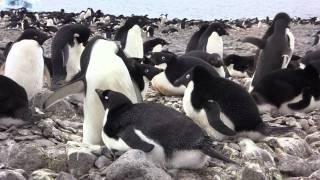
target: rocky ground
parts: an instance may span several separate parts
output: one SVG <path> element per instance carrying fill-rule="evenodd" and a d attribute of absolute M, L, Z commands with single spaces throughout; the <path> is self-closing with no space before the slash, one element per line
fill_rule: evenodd
<path fill-rule="evenodd" d="M 143 152 L 135 150 L 129 151 L 115 160 L 103 146 L 89 147 L 80 144 L 82 137 L 82 109 L 69 104 L 65 100 L 44 111 L 44 118 L 34 124 L 21 127 L 8 127 L 0 126 L 0 179 L 14 180 L 31 179 L 44 180 L 57 179 L 62 180 L 85 179 L 162 179 L 207 179 L 222 180 L 233 179 L 254 180 L 285 179 L 290 180 L 307 179 L 320 179 L 320 111 L 315 111 L 308 114 L 297 113 L 293 115 L 279 116 L 268 114 L 262 115 L 263 120 L 273 125 L 288 125 L 296 127 L 296 131 L 280 137 L 267 137 L 259 142 L 253 142 L 247 139 L 218 142 L 213 144 L 227 156 L 241 164 L 241 166 L 230 165 L 214 159 L 204 168 L 200 170 L 182 170 L 176 171 L 162 170 L 147 160 Z M 230 36 L 224 36 L 225 54 L 235 53 L 241 55 L 250 55 L 254 53 L 255 47 L 248 44 L 242 44 L 239 40 L 249 35 L 261 37 L 267 27 L 255 27 L 248 29 L 229 30 Z M 306 25 L 292 25 L 292 30 L 296 40 L 295 54 L 303 56 L 305 52 L 312 49 L 311 45 L 313 41 L 312 34 L 319 30 L 320 26 Z M 177 33 L 166 35 L 161 34 L 157 30 L 155 36 L 163 38 L 170 42 L 169 50 L 178 53 L 183 53 L 187 43 L 192 34 L 198 28 L 194 27 L 182 30 Z M 158 102 L 182 111 L 182 97 L 166 97 L 150 89 L 146 101 Z M 22 31 L 2 29 L 0 31 L 0 46 L 4 45 L 9 41 L 15 40 Z M 41 103 L 52 92 L 45 90 L 35 99 L 35 105 L 41 108 Z M 45 54 L 50 57 L 50 47 L 51 39 L 44 44 Z"/>

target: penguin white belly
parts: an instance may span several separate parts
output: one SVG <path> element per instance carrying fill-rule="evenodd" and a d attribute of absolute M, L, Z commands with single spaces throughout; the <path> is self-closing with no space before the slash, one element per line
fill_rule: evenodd
<path fill-rule="evenodd" d="M 219 54 L 222 59 L 223 57 L 223 43 L 222 39 L 217 32 L 211 32 L 213 33 L 209 36 L 206 47 L 206 52 L 211 54 L 214 53 L 215 53 Z"/>
<path fill-rule="evenodd" d="M 145 77 L 143 77 L 144 83 L 144 88 L 141 92 L 141 95 L 143 99 L 144 100 L 146 96 L 146 94 L 149 88 L 149 83 L 150 81 Z"/>
<path fill-rule="evenodd" d="M 223 66 L 222 66 L 218 68 L 214 67 L 212 67 L 216 70 L 220 77 L 225 77 L 226 74 L 224 70 Z"/>
<path fill-rule="evenodd" d="M 247 72 L 243 72 L 235 70 L 234 68 L 234 64 L 229 64 L 231 65 L 227 66 L 227 68 L 229 72 L 232 77 L 244 78 L 248 78 L 249 76 Z"/>
<path fill-rule="evenodd" d="M 168 96 L 173 95 L 183 95 L 184 92 L 186 88 L 182 85 L 178 87 L 173 86 L 167 78 L 164 72 L 161 72 L 161 73 L 157 75 L 153 78 L 151 82 L 153 87 L 154 88 L 161 93 Z"/>
<path fill-rule="evenodd" d="M 204 109 L 199 110 L 201 111 L 196 111 L 193 107 L 191 103 L 191 94 L 193 90 L 194 86 L 193 82 L 189 82 L 187 89 L 185 91 L 183 99 L 183 108 L 188 117 L 189 117 L 202 129 L 206 132 L 209 136 L 219 140 L 223 140 L 227 137 L 223 134 L 219 132 L 210 125 L 205 111 Z M 223 123 L 228 127 L 233 130 L 235 130 L 234 124 L 232 122 L 223 112 L 220 112 L 220 117 Z"/>
<path fill-rule="evenodd" d="M 98 96 L 95 91 L 95 89 L 108 89 L 122 93 L 128 97 L 133 103 L 137 103 L 137 99 L 131 78 L 129 73 L 122 59 L 115 54 L 117 48 L 116 44 L 110 41 L 102 40 L 98 40 L 94 46 L 91 53 L 90 62 L 86 74 L 87 87 L 86 96 L 84 100 L 84 112 L 83 135 L 83 142 L 90 144 L 99 144 L 102 142 L 101 135 L 103 125 L 103 121 L 104 111 L 102 104 Z"/>
<path fill-rule="evenodd" d="M 67 45 L 68 47 L 67 46 L 69 53 L 68 61 L 66 67 L 67 72 L 66 81 L 70 81 L 73 77 L 76 74 L 81 70 L 80 61 L 81 55 L 84 49 L 84 47 L 81 43 L 73 42 L 75 43 L 73 47 L 72 47 L 69 45 Z"/>
<path fill-rule="evenodd" d="M 164 70 L 167 68 L 167 64 L 166 63 L 162 63 L 162 64 L 155 65 L 156 68 Z"/>
<path fill-rule="evenodd" d="M 199 150 L 182 150 L 180 151 L 175 151 L 170 159 L 168 159 L 168 168 L 177 169 L 199 169 L 205 166 L 208 161 L 210 158 L 210 157 L 204 154 Z"/>
<path fill-rule="evenodd" d="M 127 33 L 127 37 L 124 51 L 128 57 L 139 58 L 143 58 L 144 53 L 143 52 L 143 40 L 141 34 L 141 29 L 138 25 L 134 25 Z"/>
<path fill-rule="evenodd" d="M 155 48 L 154 46 L 152 50 L 153 54 L 155 52 L 161 52 L 163 48 L 164 47 L 160 44 L 156 45 Z"/>
<path fill-rule="evenodd" d="M 33 97 L 40 92 L 43 86 L 44 61 L 43 56 L 43 50 L 37 42 L 33 40 L 22 40 L 22 41 L 14 43 L 9 53 L 6 61 L 4 75 L 12 79 L 25 88 L 29 101 Z"/>
<path fill-rule="evenodd" d="M 296 110 L 294 110 L 288 107 L 288 104 L 290 104 L 298 102 L 302 100 L 302 93 L 291 100 L 283 103 L 280 107 L 279 110 L 281 113 L 287 114 L 291 114 L 295 112 L 303 112 L 307 113 L 316 109 L 320 107 L 320 101 L 317 101 L 312 97 L 308 106 L 302 109 Z"/>

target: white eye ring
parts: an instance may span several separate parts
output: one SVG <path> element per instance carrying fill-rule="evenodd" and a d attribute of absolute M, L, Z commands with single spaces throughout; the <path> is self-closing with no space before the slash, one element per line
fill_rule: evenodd
<path fill-rule="evenodd" d="M 208 101 L 209 103 L 213 103 L 215 101 L 210 99 Z"/>
<path fill-rule="evenodd" d="M 190 74 L 187 74 L 186 77 L 186 79 L 190 79 Z"/>
<path fill-rule="evenodd" d="M 164 60 L 165 60 L 165 57 L 163 55 L 161 59 Z"/>
<path fill-rule="evenodd" d="M 149 69 L 147 69 L 146 68 L 145 73 L 148 73 L 149 71 Z"/>
<path fill-rule="evenodd" d="M 107 100 L 110 98 L 107 96 L 105 96 L 104 99 Z"/>

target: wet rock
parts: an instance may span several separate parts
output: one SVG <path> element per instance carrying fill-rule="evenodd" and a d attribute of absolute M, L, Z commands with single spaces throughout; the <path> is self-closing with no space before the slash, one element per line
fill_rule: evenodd
<path fill-rule="evenodd" d="M 41 170 L 37 170 L 33 172 L 32 172 L 31 176 L 33 180 L 53 180 L 59 175 L 53 171 L 49 169 L 39 169 Z"/>
<path fill-rule="evenodd" d="M 77 180 L 74 176 L 68 173 L 64 172 L 60 172 L 56 179 L 57 180 Z"/>
<path fill-rule="evenodd" d="M 241 176 L 241 180 L 265 180 L 267 179 L 265 175 L 265 174 L 261 168 L 259 164 L 249 163 L 251 164 L 247 164 L 242 172 Z"/>
<path fill-rule="evenodd" d="M 14 170 L 0 170 L 0 180 L 26 180 L 26 178 L 20 173 Z"/>
<path fill-rule="evenodd" d="M 68 159 L 67 164 L 68 162 L 68 168 L 70 173 L 77 177 L 79 177 L 85 174 L 87 174 L 90 169 L 91 168 L 92 168 L 97 158 L 94 154 L 91 153 L 89 149 L 82 147 L 73 147 L 68 149 Z"/>
<path fill-rule="evenodd" d="M 260 164 L 268 163 L 271 165 L 275 165 L 275 163 L 272 155 L 267 151 L 259 147 L 250 139 L 243 139 L 239 142 L 239 146 L 240 144 L 242 154 L 245 160 L 258 160 Z"/>
<path fill-rule="evenodd" d="M 306 158 L 310 156 L 312 153 L 312 151 L 310 147 L 307 142 L 303 139 L 296 137 L 297 138 L 285 137 L 280 137 L 276 138 L 270 137 L 272 138 L 267 138 L 267 142 L 269 145 L 270 146 L 274 148 L 279 148 L 283 151 L 288 154 L 302 158 Z"/>
<path fill-rule="evenodd" d="M 9 147 L 8 152 L 9 152 L 8 157 L 8 164 L 10 167 L 23 169 L 27 171 L 33 171 L 45 167 L 46 163 L 44 158 L 44 152 L 43 148 L 36 146 L 38 145 L 30 144 L 14 144 L 13 146 Z"/>
<path fill-rule="evenodd" d="M 146 156 L 144 152 L 137 150 L 130 150 L 124 154 L 118 159 L 103 171 L 102 174 L 106 174 L 107 175 L 106 180 L 113 179 L 143 179 L 156 180 L 160 179 L 163 180 L 167 180 L 172 179 L 165 171 L 161 169 L 156 166 L 146 158 Z"/>
<path fill-rule="evenodd" d="M 100 168 L 108 166 L 113 162 L 111 160 L 104 156 L 100 156 L 95 162 L 95 166 L 100 169 Z"/>

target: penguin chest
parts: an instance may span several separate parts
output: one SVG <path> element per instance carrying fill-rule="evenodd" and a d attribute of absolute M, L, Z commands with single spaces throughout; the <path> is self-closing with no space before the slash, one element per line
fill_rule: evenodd
<path fill-rule="evenodd" d="M 226 74 L 224 69 L 222 65 L 221 67 L 216 68 L 218 67 L 214 67 L 215 71 L 216 70 L 220 77 L 225 77 Z"/>
<path fill-rule="evenodd" d="M 229 64 L 231 65 L 227 66 L 227 68 L 229 72 L 232 77 L 244 78 L 248 78 L 249 76 L 247 72 L 245 70 L 244 72 L 236 70 L 235 68 L 234 70 L 234 64 Z"/>
<path fill-rule="evenodd" d="M 193 106 L 191 100 L 191 94 L 193 90 L 193 82 L 190 82 L 185 92 L 183 99 L 183 108 L 187 116 L 191 118 L 200 128 L 206 132 L 209 136 L 219 140 L 222 140 L 226 138 L 228 136 L 226 136 L 218 131 L 218 130 L 213 128 L 210 124 L 205 110 L 204 109 L 196 110 Z M 231 129 L 235 130 L 235 127 L 231 120 L 222 112 L 220 112 L 220 118 L 223 123 Z"/>
<path fill-rule="evenodd" d="M 223 43 L 222 39 L 219 35 L 218 33 L 214 32 L 209 36 L 206 47 L 206 52 L 212 54 L 212 53 L 216 53 L 220 55 L 221 58 L 223 58 Z"/>
<path fill-rule="evenodd" d="M 138 25 L 134 25 L 131 29 L 129 29 L 127 33 L 127 37 L 126 41 L 125 48 L 124 50 L 128 57 L 139 58 L 143 58 L 143 40 L 141 34 L 141 29 Z"/>
<path fill-rule="evenodd" d="M 299 109 L 292 109 L 287 105 L 297 103 L 303 100 L 303 97 L 301 93 L 300 95 L 299 95 L 288 101 L 283 103 L 279 108 L 279 111 L 282 113 L 287 114 L 291 114 L 295 112 L 302 112 L 307 113 L 316 109 L 320 107 L 320 101 L 318 100 L 314 100 L 316 99 L 312 96 L 310 101 L 308 105 L 306 107 Z"/>
<path fill-rule="evenodd" d="M 182 95 L 184 93 L 185 87 L 181 85 L 182 86 L 176 87 L 168 80 L 168 79 L 165 73 L 163 72 L 161 72 L 161 73 L 157 75 L 152 79 L 151 84 L 152 82 L 152 87 L 161 93 L 165 95 Z"/>
<path fill-rule="evenodd" d="M 15 81 L 20 85 L 24 87 L 27 92 L 28 98 L 29 100 L 35 95 L 41 91 L 43 84 L 44 63 L 43 54 L 43 50 L 36 41 L 32 40 L 22 40 L 22 41 L 15 43 L 12 47 L 8 55 L 5 66 L 4 75 L 11 78 Z"/>
<path fill-rule="evenodd" d="M 68 61 L 66 66 L 67 70 L 67 74 L 66 81 L 70 81 L 73 77 L 76 74 L 81 70 L 80 63 L 80 61 L 81 55 L 84 49 L 84 46 L 80 43 L 75 42 L 74 46 L 72 47 L 69 45 L 67 45 L 68 51 Z"/>
<path fill-rule="evenodd" d="M 157 44 L 159 45 L 154 46 L 152 50 L 153 54 L 155 52 L 161 52 L 163 47 L 161 44 Z"/>

